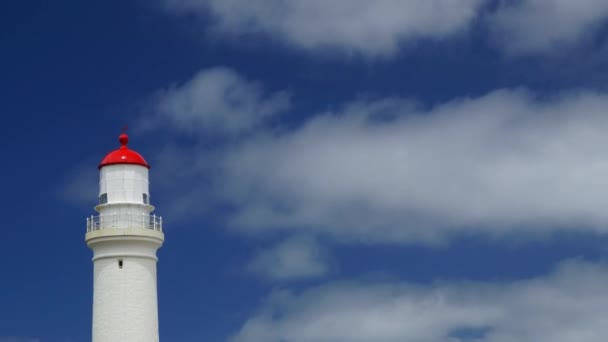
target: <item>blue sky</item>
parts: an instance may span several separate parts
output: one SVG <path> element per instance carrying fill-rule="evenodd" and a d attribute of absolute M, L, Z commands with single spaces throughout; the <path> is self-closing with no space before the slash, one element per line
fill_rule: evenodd
<path fill-rule="evenodd" d="M 121 126 L 129 125 L 130 145 L 151 163 L 151 200 L 165 221 L 166 243 L 158 253 L 160 332 L 162 341 L 304 342 L 317 341 L 523 342 L 542 341 L 603 342 L 608 334 L 603 319 L 608 313 L 606 233 L 608 229 L 608 114 L 608 5 L 605 1 L 377 0 L 294 1 L 286 0 L 178 0 L 85 2 L 68 0 L 59 2 L 7 2 L 0 5 L 0 77 L 2 181 L 2 237 L 0 241 L 0 342 L 74 342 L 90 340 L 92 292 L 91 253 L 84 244 L 85 218 L 93 213 L 97 192 L 97 165 L 106 153 L 117 147 Z"/>

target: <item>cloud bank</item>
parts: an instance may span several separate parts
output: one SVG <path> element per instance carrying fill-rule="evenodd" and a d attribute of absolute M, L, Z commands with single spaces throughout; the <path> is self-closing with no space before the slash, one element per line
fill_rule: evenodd
<path fill-rule="evenodd" d="M 530 0 L 498 2 L 498 6 L 491 6 L 491 0 L 412 0 L 408 1 L 392 0 L 336 0 L 332 1 L 262 0 L 245 1 L 237 0 L 163 0 L 164 8 L 174 14 L 194 14 L 204 18 L 213 33 L 220 36 L 230 36 L 241 40 L 243 36 L 270 37 L 284 42 L 299 49 L 316 52 L 338 51 L 370 57 L 391 57 L 398 53 L 402 47 L 420 40 L 445 40 L 469 31 L 479 22 L 481 28 L 488 31 L 496 47 L 510 55 L 539 54 L 574 45 L 590 38 L 608 18 L 608 4 L 602 0 Z"/>
<path fill-rule="evenodd" d="M 254 33 L 267 36 L 274 36 L 292 45 L 306 50 L 319 51 L 327 49 L 335 49 L 372 56 L 393 55 L 402 43 L 421 38 L 432 39 L 444 39 L 467 29 L 479 8 L 482 0 L 415 0 L 411 1 L 389 0 L 368 1 L 364 0 L 337 0 L 333 1 L 311 0 L 307 1 L 263 0 L 244 1 L 234 0 L 166 0 L 166 5 L 172 12 L 210 14 L 213 21 L 213 29 L 220 34 L 237 35 Z"/>
<path fill-rule="evenodd" d="M 534 279 L 503 284 L 483 283 L 444 283 L 425 287 L 404 283 L 376 283 L 338 282 L 300 292 L 277 291 L 267 299 L 266 305 L 248 320 L 233 338 L 233 342 L 265 341 L 272 342 L 311 342 L 316 341 L 339 342 L 343 341 L 378 342 L 416 341 L 421 342 L 528 342 L 549 341 L 572 342 L 603 342 L 608 333 L 603 317 L 608 314 L 608 290 L 605 285 L 608 280 L 608 270 L 606 266 L 574 261 L 563 263 L 553 274 Z"/>
<path fill-rule="evenodd" d="M 429 108 L 417 107 L 406 99 L 390 98 L 375 101 L 357 100 L 331 112 L 318 113 L 302 126 L 286 131 L 264 126 L 237 142 L 210 150 L 197 146 L 167 149 L 178 153 L 163 153 L 157 165 L 188 165 L 176 175 L 173 167 L 157 170 L 160 179 L 168 180 L 163 191 L 176 191 L 178 183 L 187 184 L 187 190 L 177 196 L 181 213 L 204 212 L 204 205 L 218 205 L 230 211 L 228 225 L 247 234 L 289 231 L 327 235 L 343 241 L 438 243 L 454 235 L 474 233 L 491 236 L 520 235 L 533 236 L 559 230 L 573 230 L 605 232 L 608 226 L 608 213 L 603 205 L 608 201 L 608 140 L 604 127 L 608 127 L 608 95 L 588 92 L 567 93 L 549 98 L 539 98 L 525 90 L 499 90 L 477 98 L 463 98 Z M 260 116 L 252 104 L 235 114 L 247 123 L 234 125 L 242 128 Z M 175 115 L 164 117 L 177 129 L 192 130 L 193 126 L 180 125 L 190 112 L 175 111 Z M 226 132 L 226 123 L 220 122 L 217 126 L 209 125 L 204 128 Z M 183 92 L 196 99 L 196 88 L 185 87 Z M 171 97 L 180 98 L 184 95 L 177 88 Z M 210 108 L 229 106 L 211 102 Z M 201 112 L 207 112 L 205 102 L 201 102 Z"/>
<path fill-rule="evenodd" d="M 560 229 L 606 231 L 608 216 L 604 206 L 608 198 L 608 138 L 604 132 L 608 122 L 605 109 L 608 105 L 608 96 L 590 93 L 565 95 L 549 100 L 539 100 L 527 92 L 503 90 L 479 98 L 454 101 L 428 109 L 412 109 L 411 103 L 396 99 L 348 104 L 341 110 L 318 115 L 300 129 L 282 134 L 264 135 L 225 152 L 218 163 L 221 169 L 216 180 L 222 199 L 232 203 L 237 208 L 230 224 L 246 231 L 297 229 L 325 233 L 341 239 L 357 239 L 367 241 L 438 241 L 457 233 L 475 232 L 492 235 L 519 233 L 539 233 Z"/>

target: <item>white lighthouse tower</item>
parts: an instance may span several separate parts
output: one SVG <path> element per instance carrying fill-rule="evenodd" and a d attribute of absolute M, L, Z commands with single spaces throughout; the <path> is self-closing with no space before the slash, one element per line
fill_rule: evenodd
<path fill-rule="evenodd" d="M 127 147 L 128 136 L 124 133 L 119 136 L 120 148 L 109 153 L 100 164 L 99 203 L 94 209 L 100 214 L 87 218 L 87 232 L 85 238 L 87 245 L 93 250 L 94 280 L 92 342 L 159 342 L 158 327 L 156 252 L 163 242 L 162 219 L 150 213 L 155 209 L 150 203 L 148 174 L 150 167 L 141 155 Z"/>

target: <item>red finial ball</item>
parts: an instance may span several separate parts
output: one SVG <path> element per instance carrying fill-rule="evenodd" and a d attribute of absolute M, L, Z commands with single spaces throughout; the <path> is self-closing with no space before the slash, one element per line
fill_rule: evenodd
<path fill-rule="evenodd" d="M 119 140 L 121 144 L 121 148 L 124 149 L 128 148 L 126 146 L 128 142 L 128 135 L 126 133 L 122 133 L 119 137 Z"/>

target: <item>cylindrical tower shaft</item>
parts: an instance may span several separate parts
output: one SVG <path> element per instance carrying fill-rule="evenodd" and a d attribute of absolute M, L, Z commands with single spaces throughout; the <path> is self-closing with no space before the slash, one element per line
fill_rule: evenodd
<path fill-rule="evenodd" d="M 163 237 L 161 232 L 140 228 L 105 228 L 87 233 L 87 241 L 94 254 L 93 332 L 92 337 L 92 342 L 154 342 L 159 340 L 158 331 L 158 323 L 156 257 L 156 250 L 161 246 Z"/>

